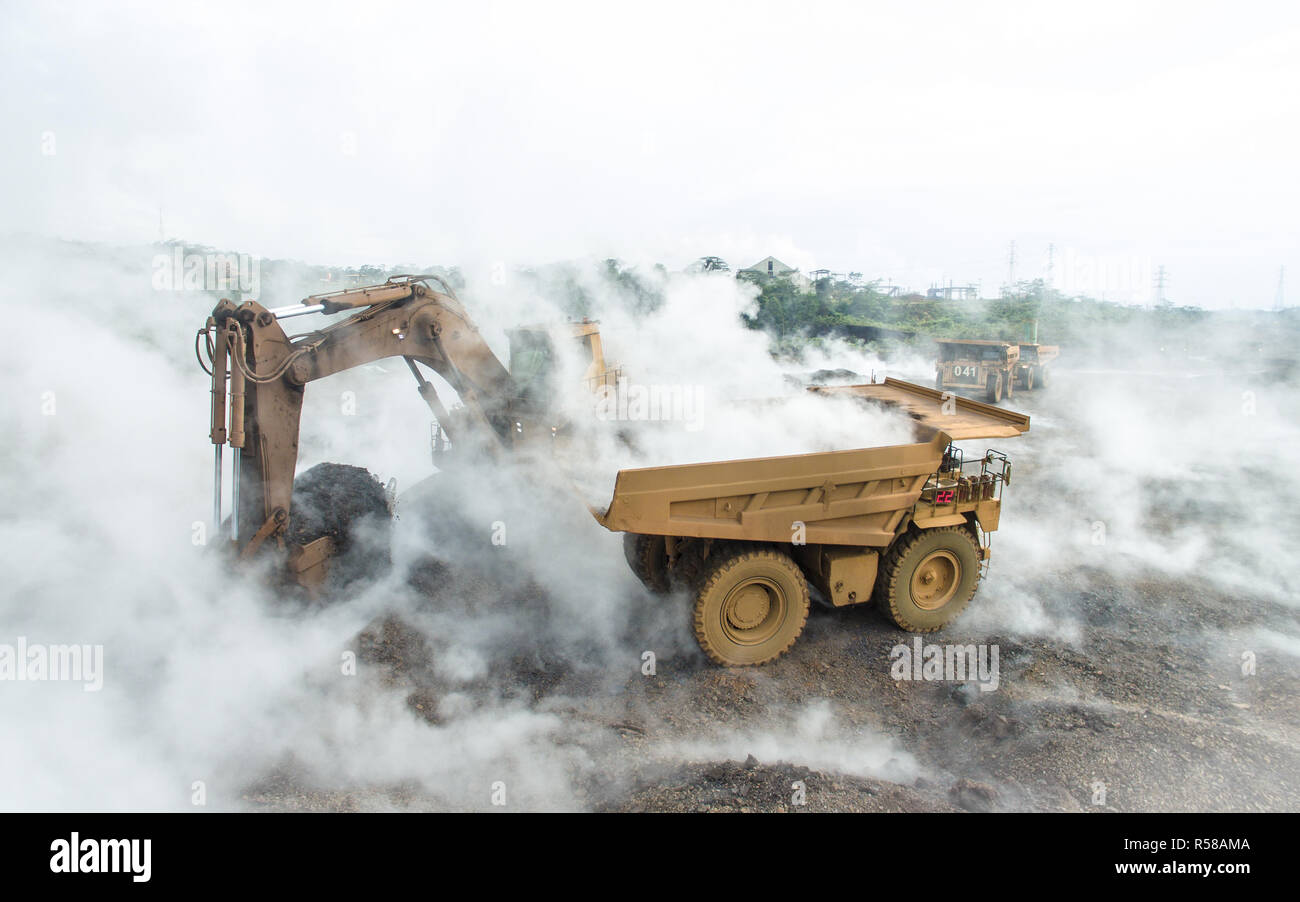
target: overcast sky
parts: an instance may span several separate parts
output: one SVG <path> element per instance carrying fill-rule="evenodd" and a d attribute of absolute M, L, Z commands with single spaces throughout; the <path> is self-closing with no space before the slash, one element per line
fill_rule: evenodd
<path fill-rule="evenodd" d="M 1272 306 L 1282 265 L 1300 302 L 1300 3 L 710 3 L 349 3 L 69 4 L 0 1 L 3 230 L 123 243 L 157 239 L 160 208 L 166 236 L 267 256 L 335 263 L 523 264 L 594 255 L 682 264 L 708 253 L 742 266 L 769 254 L 806 269 L 854 270 L 921 289 L 941 280 L 979 281 L 989 295 L 1008 277 L 1010 242 L 1016 242 L 1015 278 L 1046 276 L 1050 244 L 1059 285 L 1118 300 L 1150 300 L 1157 266 L 1165 266 L 1170 300 L 1207 306 Z"/>

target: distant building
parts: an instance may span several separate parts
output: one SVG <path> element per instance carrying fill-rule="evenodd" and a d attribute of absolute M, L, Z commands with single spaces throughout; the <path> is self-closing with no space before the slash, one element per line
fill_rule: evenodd
<path fill-rule="evenodd" d="M 760 279 L 775 278 L 784 278 L 789 279 L 804 289 L 810 287 L 810 281 L 795 268 L 788 265 L 771 256 L 769 256 L 753 264 L 737 271 L 737 276 L 747 275 L 760 277 Z"/>
<path fill-rule="evenodd" d="M 782 276 L 797 272 L 797 270 L 771 256 L 769 256 L 754 264 L 737 271 L 757 274 L 768 277 Z"/>

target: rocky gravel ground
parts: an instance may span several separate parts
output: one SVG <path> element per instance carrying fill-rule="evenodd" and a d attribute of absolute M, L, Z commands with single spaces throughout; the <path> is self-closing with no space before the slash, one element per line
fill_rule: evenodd
<path fill-rule="evenodd" d="M 1292 656 L 1260 650 L 1255 675 L 1244 675 L 1231 652 L 1250 643 L 1249 616 L 1226 635 L 1215 628 L 1213 611 L 1252 605 L 1193 584 L 1110 585 L 1096 577 L 1088 588 L 1060 601 L 1092 622 L 1078 648 L 1049 640 L 966 634 L 959 625 L 925 638 L 927 642 L 985 642 L 999 647 L 998 690 L 982 692 L 978 682 L 898 681 L 891 676 L 891 648 L 908 640 L 872 610 L 814 610 L 805 634 L 789 655 L 760 670 L 721 670 L 690 649 L 658 659 L 655 675 L 644 675 L 631 660 L 623 677 L 537 652 L 502 659 L 500 671 L 468 688 L 485 704 L 507 696 L 533 710 L 556 714 L 563 725 L 556 742 L 580 744 L 590 764 L 571 775 L 572 810 L 633 811 L 1027 811 L 1294 810 L 1300 807 L 1300 712 L 1296 692 L 1300 670 Z M 404 693 L 410 714 L 435 727 L 447 723 L 439 704 L 448 691 L 465 692 L 466 685 L 448 686 L 434 671 L 430 644 L 416 628 L 396 617 L 377 621 L 356 639 L 362 660 L 376 666 L 384 685 Z M 290 766 L 250 788 L 244 798 L 254 806 L 281 809 L 441 808 L 452 803 L 415 785 L 350 790 L 315 786 Z M 1152 605 L 1173 606 L 1205 631 L 1172 637 L 1148 614 Z M 810 710 L 819 724 L 800 724 Z M 664 600 L 685 608 L 685 598 Z"/>
<path fill-rule="evenodd" d="M 356 638 L 355 648 L 383 686 L 404 695 L 409 713 L 431 729 L 454 729 L 464 705 L 508 705 L 556 719 L 550 748 L 564 751 L 564 784 L 542 802 L 516 798 L 509 807 L 607 811 L 854 811 L 1263 811 L 1300 809 L 1300 662 L 1296 652 L 1300 613 L 1280 593 L 1227 587 L 1211 567 L 1172 568 L 1134 555 L 1120 567 L 1067 555 L 1059 566 L 1017 567 L 1015 537 L 995 553 L 993 568 L 966 616 L 924 641 L 998 647 L 998 687 L 983 692 L 977 680 L 901 681 L 891 675 L 892 649 L 913 642 L 868 607 L 836 610 L 815 606 L 803 636 L 788 655 L 762 669 L 715 668 L 694 648 L 685 627 L 688 598 L 638 596 L 633 603 L 657 608 L 620 638 L 627 652 L 585 654 L 581 648 L 549 641 L 544 611 L 517 613 L 491 653 L 487 674 L 451 679 L 437 661 L 455 642 L 416 610 L 379 617 Z M 251 808 L 310 810 L 491 810 L 486 788 L 478 801 L 413 782 L 390 786 L 324 787 L 291 762 L 248 787 L 243 798 Z M 545 598 L 541 587 L 516 573 L 507 580 L 453 555 L 426 561 L 410 575 L 434 608 L 466 604 L 470 597 Z M 1033 518 L 1034 484 L 1052 479 L 1062 451 L 1077 453 L 1069 427 L 1050 418 L 1016 448 L 1021 509 L 1004 510 L 1004 517 Z M 1182 481 L 1143 481 L 1157 510 L 1143 522 L 1159 536 L 1215 501 L 1188 495 Z M 1038 625 L 1004 613 L 1024 596 L 1036 599 Z M 653 673 L 645 672 L 644 650 L 655 651 Z M 1070 516 L 1044 502 L 1045 518 Z M 1222 509 L 1206 515 L 1211 533 Z M 1223 529 L 1243 527 L 1224 517 Z"/>

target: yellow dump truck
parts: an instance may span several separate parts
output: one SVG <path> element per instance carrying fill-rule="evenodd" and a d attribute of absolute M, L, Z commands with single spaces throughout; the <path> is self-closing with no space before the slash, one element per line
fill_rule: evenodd
<path fill-rule="evenodd" d="M 989 561 L 989 534 L 998 528 L 1002 490 L 1010 481 L 1010 461 L 996 449 L 968 462 L 953 441 L 1016 436 L 1029 429 L 1029 416 L 887 377 L 884 383 L 809 389 L 822 395 L 848 395 L 865 403 L 897 408 L 912 417 L 916 441 L 911 444 L 619 471 L 609 507 L 594 512 L 604 527 L 625 533 L 625 551 L 631 568 L 650 589 L 665 592 L 678 585 L 693 594 L 693 627 L 700 646 L 713 661 L 726 665 L 762 665 L 787 651 L 802 632 L 809 612 L 809 582 L 835 607 L 874 602 L 899 628 L 926 633 L 946 625 L 967 606 Z"/>
<path fill-rule="evenodd" d="M 1025 342 L 1021 342 L 1015 371 L 1017 387 L 1028 390 L 1047 387 L 1049 380 L 1049 364 L 1059 356 L 1060 350 L 1058 346 Z"/>
<path fill-rule="evenodd" d="M 994 403 L 1013 394 L 1021 348 L 1017 343 L 995 340 L 942 340 L 938 343 L 939 355 L 936 364 L 935 387 L 940 390 L 950 390 L 973 393 L 983 393 L 989 402 Z"/>

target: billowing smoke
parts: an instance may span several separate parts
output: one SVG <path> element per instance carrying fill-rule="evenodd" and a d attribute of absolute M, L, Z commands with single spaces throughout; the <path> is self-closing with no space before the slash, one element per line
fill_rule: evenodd
<path fill-rule="evenodd" d="M 926 716 L 1013 736 L 1043 699 L 1115 717 L 1117 702 L 1089 700 L 1067 679 L 1076 660 L 1119 648 L 1143 667 L 1142 646 L 1163 665 L 1202 661 L 1207 686 L 1227 685 L 1243 651 L 1285 673 L 1300 648 L 1293 556 L 1299 490 L 1288 454 L 1298 443 L 1296 387 L 1245 357 L 1246 338 L 1201 325 L 1177 333 L 1227 352 L 1210 359 L 1138 329 L 1066 350 L 1051 388 L 1003 402 L 1034 416 L 1028 436 L 968 444 L 968 457 L 992 443 L 1015 461 L 988 577 L 966 615 L 939 640 L 1005 643 L 1004 707 L 989 711 L 958 697 L 909 694 L 889 679 L 889 647 L 905 638 L 868 609 L 813 613 L 805 638 L 782 663 L 754 672 L 721 671 L 706 663 L 690 637 L 684 596 L 652 597 L 626 568 L 619 537 L 602 529 L 583 504 L 606 504 L 617 468 L 893 444 L 911 436 L 905 417 L 806 395 L 801 386 L 816 369 L 932 381 L 924 345 L 887 355 L 840 339 L 823 342 L 798 360 L 773 357 L 767 336 L 740 324 L 755 290 L 726 276 L 672 274 L 642 266 L 653 304 L 583 262 L 568 267 L 587 305 L 569 310 L 552 280 L 469 272 L 460 293 L 498 357 L 508 357 L 507 328 L 583 315 L 599 320 L 608 360 L 621 366 L 624 384 L 678 399 L 665 416 L 601 416 L 579 378 L 586 361 L 561 341 L 563 405 L 576 439 L 558 461 L 520 467 L 486 461 L 437 474 L 430 452 L 430 417 L 401 361 L 384 361 L 311 385 L 304 410 L 300 471 L 325 460 L 356 464 L 399 484 L 391 571 L 325 606 L 277 595 L 257 569 L 236 567 L 211 548 L 207 383 L 190 344 L 216 296 L 152 289 L 149 248 L 111 249 L 31 240 L 7 244 L 4 442 L 0 642 L 103 645 L 102 689 L 54 680 L 1 683 L 0 804 L 7 808 L 190 808 L 201 794 L 209 807 L 486 809 L 615 807 L 647 779 L 690 779 L 673 767 L 751 755 L 862 780 L 939 786 L 968 775 L 996 781 L 984 762 L 915 725 Z M 267 305 L 288 303 L 327 287 L 309 281 L 268 287 Z M 1030 788 L 1006 792 L 1007 804 L 1041 804 Z M 435 379 L 448 406 L 456 396 Z"/>

